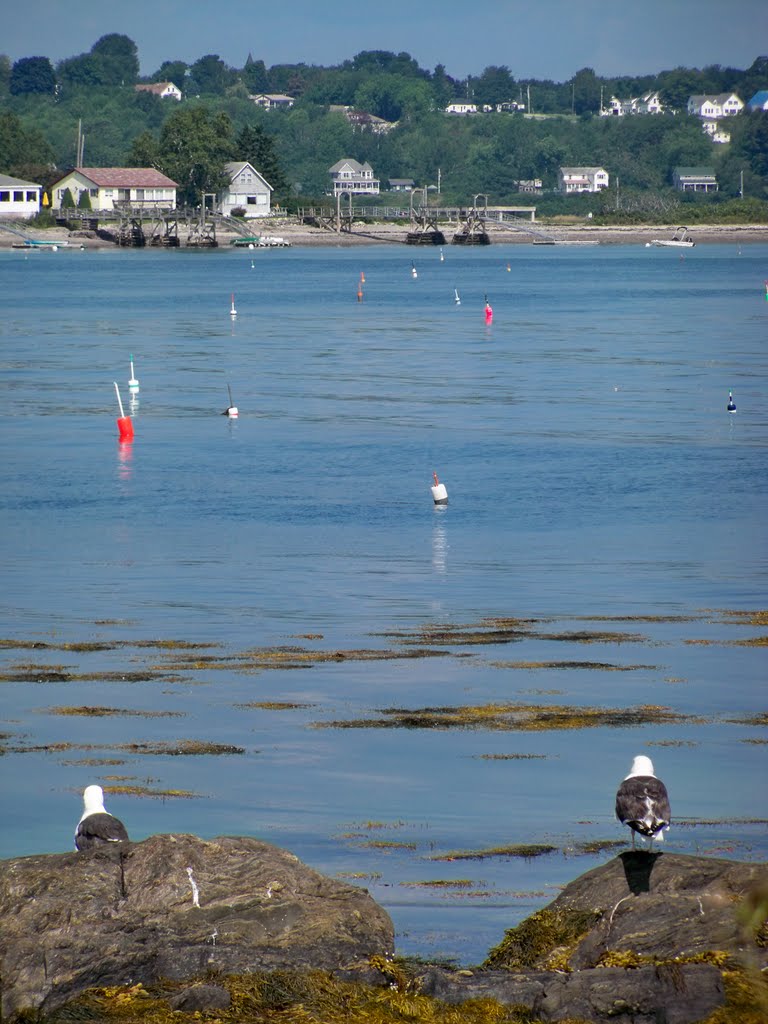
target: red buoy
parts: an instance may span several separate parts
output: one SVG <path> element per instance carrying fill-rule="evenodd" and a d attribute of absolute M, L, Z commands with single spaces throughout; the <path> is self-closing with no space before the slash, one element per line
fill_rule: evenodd
<path fill-rule="evenodd" d="M 117 382 L 114 382 L 120 412 L 120 416 L 116 421 L 118 429 L 120 442 L 132 442 L 134 438 L 134 432 L 131 418 L 125 415 Z"/>

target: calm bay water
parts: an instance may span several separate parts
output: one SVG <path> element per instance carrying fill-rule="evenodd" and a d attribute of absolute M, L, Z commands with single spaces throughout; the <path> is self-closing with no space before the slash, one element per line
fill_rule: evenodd
<path fill-rule="evenodd" d="M 188 798 L 112 794 L 107 803 L 137 840 L 155 832 L 251 834 L 284 846 L 321 871 L 360 878 L 394 917 L 399 952 L 477 962 L 510 926 L 553 897 L 560 885 L 615 853 L 577 854 L 580 842 L 623 838 L 612 814 L 614 792 L 635 753 L 648 753 L 670 789 L 676 824 L 668 835 L 668 850 L 768 858 L 765 706 L 766 648 L 747 643 L 767 634 L 747 614 L 766 608 L 768 377 L 768 245 L 698 247 L 683 254 L 634 246 L 445 248 L 444 253 L 395 247 L 241 252 L 0 252 L 1 513 L 4 586 L 0 598 L 3 768 L 1 857 L 68 849 L 87 783 L 189 792 Z M 381 718 L 380 711 L 509 702 L 616 709 L 659 704 L 683 716 L 667 724 L 536 731 L 327 727 Z M 514 643 L 424 643 L 442 656 L 363 660 L 350 654 L 297 667 L 242 669 L 244 651 L 293 647 L 312 652 L 411 651 L 405 640 L 436 624 L 480 630 L 497 616 L 536 620 L 536 634 Z M 128 412 L 129 355 L 141 384 L 133 446 L 117 444 L 115 379 Z M 429 859 L 513 843 L 551 843 L 557 850 L 540 858 Z M 235 745 L 244 753 L 194 756 L 150 752 L 143 745 L 186 740 Z M 210 644 L 186 669 L 158 641 Z M 434 469 L 449 489 L 449 507 L 434 508 L 429 491 Z M 112 708 L 133 715 L 62 715 L 64 707 Z M 229 383 L 241 417 L 226 419 Z M 492 325 L 483 320 L 485 295 L 495 308 Z M 421 882 L 454 880 L 449 891 Z M 725 412 L 730 388 L 739 411 Z"/>

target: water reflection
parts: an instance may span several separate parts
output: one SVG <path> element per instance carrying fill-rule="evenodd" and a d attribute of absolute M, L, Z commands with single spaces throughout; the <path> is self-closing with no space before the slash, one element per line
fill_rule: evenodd
<path fill-rule="evenodd" d="M 118 475 L 120 480 L 124 481 L 128 481 L 132 478 L 133 470 L 132 462 L 133 454 L 133 443 L 121 441 L 118 444 Z"/>
<path fill-rule="evenodd" d="M 447 532 L 444 525 L 438 520 L 433 528 L 432 541 L 432 564 L 435 571 L 441 574 L 447 573 L 447 553 L 448 549 Z M 446 511 L 444 506 L 435 506 L 435 514 L 442 517 Z"/>

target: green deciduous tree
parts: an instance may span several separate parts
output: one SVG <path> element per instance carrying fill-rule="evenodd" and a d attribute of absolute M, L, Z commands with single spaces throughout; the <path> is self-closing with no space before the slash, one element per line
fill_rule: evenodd
<path fill-rule="evenodd" d="M 186 87 L 186 81 L 188 66 L 184 61 L 177 60 L 163 62 L 160 67 L 151 77 L 153 82 L 162 82 L 169 81 L 174 84 L 183 92 Z"/>
<path fill-rule="evenodd" d="M 125 35 L 115 33 L 111 33 L 101 37 L 92 47 L 91 54 L 100 62 L 100 77 L 102 85 L 132 85 L 136 82 L 139 71 L 138 51 L 135 42 Z"/>
<path fill-rule="evenodd" d="M 23 58 L 14 63 L 11 70 L 9 82 L 9 90 L 12 95 L 17 95 L 30 93 L 53 94 L 56 86 L 56 78 L 49 58 L 40 56 Z"/>
<path fill-rule="evenodd" d="M 232 122 L 225 113 L 212 113 L 203 105 L 173 111 L 162 127 L 159 140 L 156 166 L 179 184 L 178 195 L 180 202 L 195 206 L 200 205 L 203 192 L 218 192 L 227 185 L 228 179 L 223 169 L 223 164 L 237 156 L 232 136 Z"/>
<path fill-rule="evenodd" d="M 217 54 L 209 54 L 202 57 L 191 65 L 190 69 L 191 87 L 197 94 L 223 95 L 225 91 L 234 81 L 234 73 Z"/>

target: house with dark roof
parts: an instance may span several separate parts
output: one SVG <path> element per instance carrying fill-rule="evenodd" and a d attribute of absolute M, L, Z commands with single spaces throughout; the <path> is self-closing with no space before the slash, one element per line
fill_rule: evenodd
<path fill-rule="evenodd" d="M 167 210 L 175 208 L 177 183 L 154 168 L 113 168 L 79 167 L 70 171 L 51 186 L 51 208 L 56 210 L 61 208 L 64 196 L 68 188 L 76 206 L 80 203 L 82 192 L 88 192 L 91 210 L 104 212 L 123 207 L 131 207 L 149 210 Z"/>
<path fill-rule="evenodd" d="M 375 179 L 373 169 L 368 162 L 361 164 L 352 158 L 344 158 L 333 165 L 329 170 L 332 181 L 332 195 L 336 196 L 344 193 L 378 195 L 380 191 L 380 180 Z"/>
<path fill-rule="evenodd" d="M 684 167 L 680 166 L 675 168 L 673 172 L 673 186 L 680 191 L 713 192 L 718 191 L 718 185 L 713 167 Z"/>
<path fill-rule="evenodd" d="M 4 174 L 0 174 L 0 219 L 26 219 L 37 215 L 40 211 L 41 185 L 33 183 Z"/>

